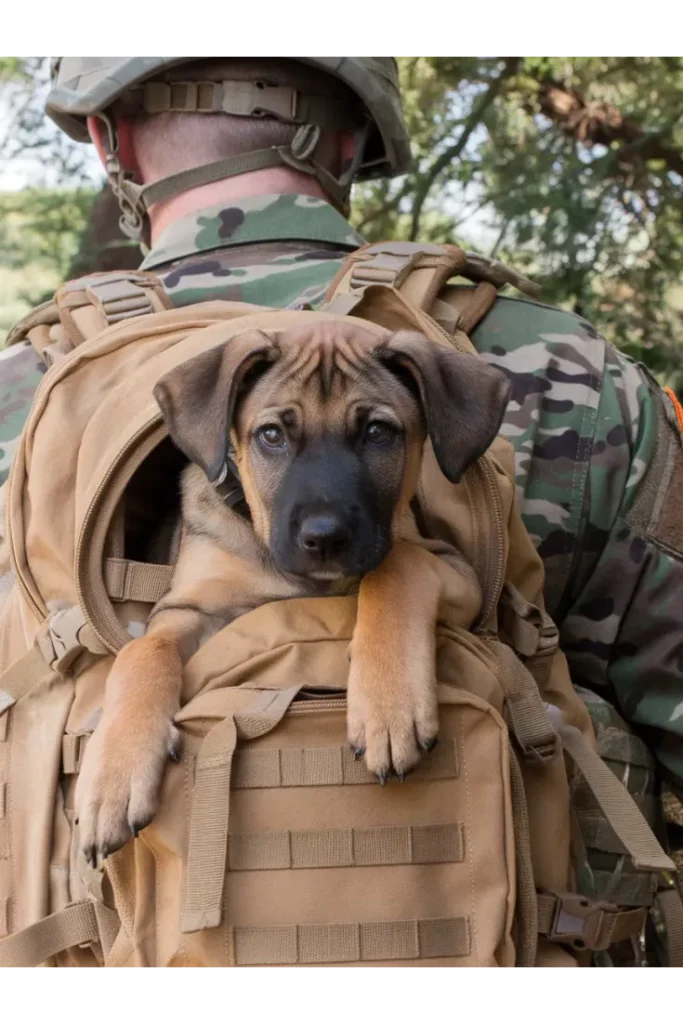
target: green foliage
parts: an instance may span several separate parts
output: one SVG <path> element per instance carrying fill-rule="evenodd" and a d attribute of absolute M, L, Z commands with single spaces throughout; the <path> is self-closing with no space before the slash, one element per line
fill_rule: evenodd
<path fill-rule="evenodd" d="M 400 180 L 362 185 L 354 189 L 354 223 L 370 241 L 391 237 L 456 242 L 501 258 L 541 282 L 545 301 L 581 313 L 628 353 L 648 364 L 662 379 L 683 391 L 683 58 L 435 58 L 400 58 L 405 114 L 413 142 L 414 171 Z M 46 58 L 0 58 L 0 182 L 7 168 L 23 176 L 32 189 L 0 196 L 0 325 L 51 290 L 75 264 L 82 273 L 106 250 L 111 260 L 136 258 L 122 246 L 115 215 L 92 202 L 97 183 L 86 147 L 74 145 L 45 120 L 42 110 L 48 79 Z M 89 232 L 82 231 L 93 210 Z"/>
<path fill-rule="evenodd" d="M 78 249 L 81 236 L 88 222 L 96 190 L 81 188 L 70 190 L 54 190 L 32 189 L 0 195 L 0 260 L 2 266 L 15 269 L 34 264 L 56 272 L 58 277 L 66 273 Z"/>
<path fill-rule="evenodd" d="M 544 301 L 574 310 L 589 319 L 610 339 L 679 389 L 683 387 L 683 65 L 681 58 L 405 58 L 400 60 L 407 118 L 414 136 L 415 169 L 401 181 L 360 186 L 355 192 L 354 221 L 368 239 L 421 237 L 436 241 L 452 241 L 493 254 L 536 278 L 543 287 Z"/>
<path fill-rule="evenodd" d="M 79 249 L 82 235 L 88 223 L 96 191 L 92 187 L 69 190 L 54 190 L 32 189 L 0 195 L 0 329 L 0 337 L 5 335 L 14 322 L 36 305 L 50 297 L 62 281 L 68 276 L 70 267 Z"/>
<path fill-rule="evenodd" d="M 97 187 L 89 172 L 84 147 L 78 147 L 53 128 L 43 115 L 44 100 L 49 80 L 49 62 L 47 58 L 0 58 L 0 178 L 9 177 L 11 185 L 25 181 L 26 188 L 0 193 L 0 340 L 17 319 L 51 294 L 68 274 L 90 216 Z"/>

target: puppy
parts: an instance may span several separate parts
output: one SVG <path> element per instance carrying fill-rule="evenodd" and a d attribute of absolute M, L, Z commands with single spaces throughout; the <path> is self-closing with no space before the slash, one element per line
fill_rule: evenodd
<path fill-rule="evenodd" d="M 158 383 L 155 392 L 172 440 L 190 461 L 183 473 L 179 551 L 170 592 L 153 608 L 145 635 L 128 643 L 118 655 L 107 682 L 102 719 L 88 747 L 75 796 L 85 854 L 92 864 L 121 846 L 153 819 L 166 760 L 179 756 L 179 735 L 172 721 L 178 709 L 184 663 L 215 633 L 244 613 L 267 602 L 296 597 L 358 593 L 357 623 L 352 640 L 348 689 L 348 740 L 383 784 L 392 772 L 401 779 L 436 742 L 438 723 L 435 674 L 435 626 L 444 591 L 443 563 L 420 543 L 410 508 L 418 480 L 425 440 L 428 435 L 441 471 L 454 483 L 488 447 L 499 429 L 509 390 L 507 378 L 476 357 L 460 354 L 413 332 L 379 334 L 346 323 L 327 321 L 270 334 L 249 330 L 179 366 Z M 226 504 L 224 482 L 235 470 L 239 477 L 245 500 Z M 474 575 L 463 559 L 459 567 L 465 580 Z"/>

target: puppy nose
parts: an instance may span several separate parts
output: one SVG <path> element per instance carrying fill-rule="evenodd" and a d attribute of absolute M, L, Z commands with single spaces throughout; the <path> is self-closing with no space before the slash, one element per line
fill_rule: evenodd
<path fill-rule="evenodd" d="M 336 516 L 328 514 L 318 514 L 307 517 L 303 522 L 300 529 L 299 540 L 302 547 L 308 554 L 321 559 L 326 559 L 339 554 L 347 544 L 349 540 L 349 531 Z"/>

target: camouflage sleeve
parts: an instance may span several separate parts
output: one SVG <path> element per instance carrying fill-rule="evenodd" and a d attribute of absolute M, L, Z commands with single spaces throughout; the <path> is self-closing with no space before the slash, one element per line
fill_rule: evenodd
<path fill-rule="evenodd" d="M 612 697 L 626 720 L 644 736 L 657 757 L 665 775 L 683 795 L 683 515 L 683 439 L 673 403 L 644 370 L 605 345 L 605 367 L 590 458 L 585 497 L 583 533 L 562 624 L 563 644 L 570 660 L 574 681 Z"/>
<path fill-rule="evenodd" d="M 45 368 L 34 349 L 27 341 L 0 351 L 0 486 L 4 485 L 21 432 L 29 414 L 34 394 Z"/>
<path fill-rule="evenodd" d="M 502 429 L 515 448 L 517 484 L 523 516 L 545 564 L 547 607 L 559 625 L 574 682 L 611 701 L 652 748 L 660 764 L 679 792 L 683 791 L 683 458 L 681 435 L 670 400 L 645 371 L 607 344 L 588 323 L 569 313 L 525 301 L 501 299 L 477 329 L 473 338 L 483 357 L 508 373 L 514 387 Z"/>

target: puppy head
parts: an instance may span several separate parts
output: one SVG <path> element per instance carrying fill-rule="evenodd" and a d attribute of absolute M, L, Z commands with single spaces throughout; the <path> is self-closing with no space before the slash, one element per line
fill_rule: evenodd
<path fill-rule="evenodd" d="M 257 536 L 267 545 L 277 567 L 285 573 L 322 581 L 361 576 L 377 566 L 385 556 L 416 486 L 425 436 L 428 432 L 441 470 L 454 483 L 495 438 L 505 409 L 509 387 L 505 377 L 474 356 L 466 356 L 437 345 L 415 332 L 379 335 L 354 325 L 323 322 L 273 335 L 251 330 L 171 371 L 156 386 L 155 393 L 174 443 L 215 482 L 222 474 L 230 449 L 237 465 Z"/>

